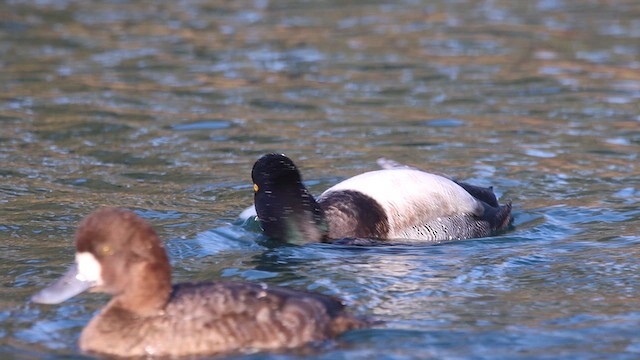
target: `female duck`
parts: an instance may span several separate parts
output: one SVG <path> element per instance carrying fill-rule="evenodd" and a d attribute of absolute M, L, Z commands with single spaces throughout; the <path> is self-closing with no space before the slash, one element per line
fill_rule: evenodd
<path fill-rule="evenodd" d="M 406 241 L 438 241 L 485 237 L 507 227 L 511 220 L 511 204 L 499 205 L 492 188 L 483 188 L 457 182 L 446 177 L 387 161 L 380 164 L 386 169 L 363 173 L 339 183 L 322 193 L 316 201 L 303 184 L 298 168 L 287 156 L 279 154 L 268 154 L 261 157 L 253 166 L 254 200 L 257 216 L 266 235 L 277 240 L 295 242 L 325 242 L 345 238 L 402 239 Z"/>
<path fill-rule="evenodd" d="M 325 340 L 350 329 L 362 327 L 365 323 L 347 314 L 341 301 L 327 296 L 258 284 L 235 282 L 187 283 L 171 286 L 169 262 L 163 246 L 151 226 L 132 212 L 110 208 L 94 212 L 81 223 L 76 235 L 76 262 L 63 278 L 32 297 L 32 301 L 47 304 L 59 303 L 86 290 L 110 293 L 113 298 L 89 323 L 82 332 L 79 342 L 80 349 L 86 352 L 120 356 L 186 356 L 299 347 L 309 342 Z"/>

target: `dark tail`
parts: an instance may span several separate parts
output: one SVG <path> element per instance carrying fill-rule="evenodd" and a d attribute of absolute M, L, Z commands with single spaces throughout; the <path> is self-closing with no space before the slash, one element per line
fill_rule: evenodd
<path fill-rule="evenodd" d="M 345 313 L 335 318 L 334 318 L 331 324 L 331 332 L 334 337 L 342 333 L 350 330 L 366 328 L 382 324 L 384 322 L 360 317 L 356 317 Z"/>
<path fill-rule="evenodd" d="M 490 224 L 492 231 L 497 231 L 502 230 L 506 228 L 510 225 L 514 218 L 511 215 L 512 205 L 511 200 L 505 204 L 492 209 L 490 217 L 488 220 Z"/>
<path fill-rule="evenodd" d="M 499 205 L 498 201 L 493 190 L 493 187 L 483 187 L 472 185 L 454 180 L 452 180 L 475 198 L 484 202 L 493 207 L 498 207 Z"/>

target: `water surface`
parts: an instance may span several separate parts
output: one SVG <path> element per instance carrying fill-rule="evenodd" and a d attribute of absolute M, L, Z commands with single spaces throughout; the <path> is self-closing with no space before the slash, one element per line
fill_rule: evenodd
<path fill-rule="evenodd" d="M 73 257 L 72 241 L 77 221 L 99 206 L 131 208 L 150 221 L 166 242 L 176 281 L 215 279 L 262 281 L 340 296 L 357 312 L 386 321 L 375 329 L 351 332 L 309 353 L 255 354 L 240 358 L 402 359 L 419 358 L 640 358 L 640 208 L 640 168 L 640 5 L 635 1 L 341 1 L 138 1 L 6 1 L 0 4 L 0 290 L 0 356 L 4 358 L 81 358 L 75 343 L 84 325 L 107 298 L 89 293 L 54 307 L 28 304 L 29 296 L 62 273 Z M 268 242 L 252 227 L 235 222 L 237 214 L 252 202 L 250 167 L 262 153 L 285 152 L 298 163 L 314 195 L 348 176 L 376 168 L 375 160 L 382 156 L 486 186 L 493 185 L 502 201 L 514 201 L 515 229 L 499 236 L 430 246 L 349 247 L 334 245 L 282 246 Z"/>

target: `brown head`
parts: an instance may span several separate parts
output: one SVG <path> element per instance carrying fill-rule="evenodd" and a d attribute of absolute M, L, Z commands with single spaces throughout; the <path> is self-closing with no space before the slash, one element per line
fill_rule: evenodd
<path fill-rule="evenodd" d="M 132 212 L 115 208 L 104 208 L 96 211 L 84 219 L 80 224 L 76 234 L 76 262 L 64 277 L 32 298 L 34 302 L 49 303 L 58 303 L 87 289 L 93 292 L 104 292 L 113 296 L 112 304 L 142 315 L 150 314 L 161 310 L 167 301 L 171 290 L 171 270 L 166 253 L 156 233 L 148 223 Z"/>

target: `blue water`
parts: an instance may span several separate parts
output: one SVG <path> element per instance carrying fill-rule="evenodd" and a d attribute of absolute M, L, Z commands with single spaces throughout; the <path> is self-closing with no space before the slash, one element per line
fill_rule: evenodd
<path fill-rule="evenodd" d="M 637 163 L 640 150 L 640 3 L 633 1 L 600 2 L 548 0 L 525 2 L 491 1 L 256 1 L 222 2 L 11 1 L 0 4 L 0 274 L 0 357 L 4 359 L 53 359 L 84 358 L 75 345 L 83 326 L 108 299 L 102 294 L 84 294 L 55 307 L 28 303 L 29 296 L 63 273 L 73 258 L 72 239 L 78 221 L 99 206 L 122 206 L 133 210 L 151 222 L 167 245 L 176 282 L 215 279 L 259 281 L 339 296 L 356 312 L 382 321 L 375 328 L 349 332 L 334 341 L 301 351 L 230 356 L 245 359 L 483 359 L 567 359 L 640 359 L 640 170 Z M 252 202 L 251 165 L 262 153 L 285 152 L 297 162 L 312 193 L 317 194 L 348 176 L 377 168 L 376 158 L 384 157 L 494 188 L 502 201 L 514 201 L 514 227 L 499 236 L 432 245 L 403 245 L 364 247 L 323 244 L 300 246 L 276 244 L 261 236 L 257 223 L 236 218 Z"/>

